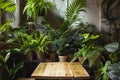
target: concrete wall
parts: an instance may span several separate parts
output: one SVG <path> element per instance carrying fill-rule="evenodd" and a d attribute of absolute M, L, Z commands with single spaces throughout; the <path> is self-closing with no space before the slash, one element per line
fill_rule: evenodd
<path fill-rule="evenodd" d="M 86 13 L 84 15 L 85 19 L 84 17 L 84 21 L 95 25 L 97 29 L 97 30 L 101 31 L 101 13 L 99 4 L 99 0 L 87 0 L 87 2 Z"/>

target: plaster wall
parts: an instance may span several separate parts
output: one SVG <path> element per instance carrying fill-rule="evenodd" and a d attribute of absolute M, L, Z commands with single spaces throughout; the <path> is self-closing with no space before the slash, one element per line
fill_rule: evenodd
<path fill-rule="evenodd" d="M 91 24 L 95 25 L 97 30 L 101 31 L 101 13 L 99 5 L 99 2 L 101 1 L 97 0 L 87 0 L 86 12 L 84 12 L 78 16 L 83 19 L 84 22 L 87 22 Z M 57 9 L 57 14 L 59 14 L 64 17 L 65 16 L 64 13 L 68 3 L 69 4 L 74 0 L 48 0 L 54 3 Z"/>

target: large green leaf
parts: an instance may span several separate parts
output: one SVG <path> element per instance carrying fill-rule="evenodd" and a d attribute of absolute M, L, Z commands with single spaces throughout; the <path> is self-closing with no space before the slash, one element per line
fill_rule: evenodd
<path fill-rule="evenodd" d="M 67 23 L 67 26 L 70 26 L 75 22 L 79 20 L 78 17 L 78 16 L 80 13 L 81 12 L 85 11 L 85 9 L 84 9 L 86 5 L 86 0 L 74 0 L 69 6 L 68 4 L 65 14 L 66 12 L 66 16 L 67 20 L 66 19 Z M 64 27 L 66 27 L 65 25 Z"/>
<path fill-rule="evenodd" d="M 6 54 L 8 55 L 5 56 L 5 61 L 6 63 L 9 58 L 11 53 L 10 52 Z"/>
<path fill-rule="evenodd" d="M 14 12 L 16 10 L 16 6 L 15 5 L 11 5 L 11 6 L 5 8 L 6 11 L 10 12 Z"/>
<path fill-rule="evenodd" d="M 10 27 L 10 25 L 11 21 L 7 21 L 7 22 L 0 26 L 0 31 L 4 30 L 6 28 Z"/>
<path fill-rule="evenodd" d="M 14 3 L 12 3 L 14 2 L 9 0 L 7 1 L 1 0 L 0 3 L 0 9 L 3 9 L 8 12 L 14 12 L 16 9 L 16 7 Z"/>
<path fill-rule="evenodd" d="M 109 52 L 113 52 L 117 51 L 119 47 L 119 43 L 115 42 L 111 43 L 110 43 L 104 46 L 105 49 Z"/>
<path fill-rule="evenodd" d="M 45 0 L 27 0 L 26 3 L 25 7 L 24 8 L 23 13 L 26 13 L 27 15 L 28 20 L 30 18 L 31 18 L 35 20 L 36 20 L 37 16 L 43 12 L 44 11 L 46 15 L 47 13 L 48 8 L 52 8 L 53 6 L 53 4 L 52 3 Z"/>
<path fill-rule="evenodd" d="M 107 69 L 108 71 L 107 70 L 108 75 L 111 79 L 112 80 L 120 80 L 120 62 L 116 63 L 114 63 L 109 65 Z"/>
<path fill-rule="evenodd" d="M 101 67 L 99 71 L 100 71 L 102 79 L 103 80 L 109 80 L 109 78 L 107 74 L 107 69 L 109 64 L 110 66 L 111 62 L 109 60 L 107 61 L 106 62 L 103 67 Z"/>
<path fill-rule="evenodd" d="M 13 67 L 10 71 L 10 74 L 15 74 L 17 71 L 23 67 L 24 62 L 21 62 L 19 63 Z"/>
<path fill-rule="evenodd" d="M 4 65 L 5 61 L 4 57 L 1 55 L 0 56 L 0 67 Z"/>

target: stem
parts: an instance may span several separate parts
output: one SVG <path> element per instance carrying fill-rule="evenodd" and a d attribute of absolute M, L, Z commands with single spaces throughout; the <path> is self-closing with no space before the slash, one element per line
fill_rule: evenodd
<path fill-rule="evenodd" d="M 10 71 L 7 65 L 5 63 L 5 68 L 7 71 L 9 75 L 10 73 Z"/>

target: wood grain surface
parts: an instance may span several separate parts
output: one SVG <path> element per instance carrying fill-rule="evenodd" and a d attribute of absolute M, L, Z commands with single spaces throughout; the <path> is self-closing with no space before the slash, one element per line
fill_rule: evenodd
<path fill-rule="evenodd" d="M 85 78 L 89 78 L 89 74 L 87 72 L 79 62 L 75 62 L 71 63 L 67 62 L 42 62 L 44 63 L 40 63 L 34 71 L 31 76 L 32 77 L 38 79 L 43 79 L 41 78 L 46 79 L 57 79 L 62 78 L 67 79 L 78 78 L 82 78 L 80 79 Z"/>

